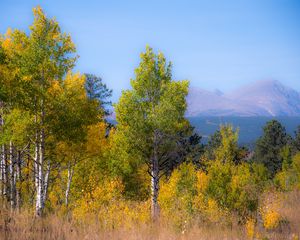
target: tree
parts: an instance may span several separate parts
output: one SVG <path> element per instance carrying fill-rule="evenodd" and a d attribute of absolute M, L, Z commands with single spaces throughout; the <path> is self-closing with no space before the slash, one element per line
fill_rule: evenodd
<path fill-rule="evenodd" d="M 221 125 L 219 130 L 218 130 L 212 135 L 211 135 L 207 144 L 205 147 L 205 155 L 206 159 L 210 160 L 223 159 L 223 162 L 228 161 L 228 153 L 230 157 L 230 161 L 232 161 L 236 164 L 240 164 L 243 160 L 244 161 L 247 156 L 248 152 L 247 148 L 243 146 L 238 146 L 238 129 L 236 130 L 235 131 L 231 125 Z M 225 152 L 224 153 L 225 149 L 230 152 Z"/>
<path fill-rule="evenodd" d="M 171 63 L 166 64 L 166 60 L 162 53 L 156 55 L 150 47 L 146 47 L 146 52 L 141 54 L 141 61 L 138 68 L 135 71 L 135 79 L 131 80 L 132 90 L 123 91 L 119 101 L 115 106 L 117 125 L 116 135 L 120 135 L 119 140 L 124 142 L 123 146 L 127 146 L 130 156 L 146 163 L 148 167 L 148 172 L 151 178 L 151 187 L 152 217 L 155 218 L 159 215 L 159 207 L 157 202 L 159 191 L 159 180 L 164 173 L 168 165 L 170 159 L 169 154 L 176 146 L 176 134 L 188 126 L 188 121 L 183 117 L 186 109 L 186 96 L 188 92 L 188 81 L 172 81 L 171 70 Z"/>
<path fill-rule="evenodd" d="M 295 154 L 300 151 L 300 126 L 298 126 L 297 131 L 295 133 L 295 137 L 292 142 L 293 152 Z"/>
<path fill-rule="evenodd" d="M 217 130 L 209 137 L 207 145 L 205 147 L 205 154 L 208 159 L 215 159 L 214 152 L 221 144 L 221 135 L 220 130 Z"/>
<path fill-rule="evenodd" d="M 112 90 L 108 89 L 108 88 L 105 83 L 103 83 L 102 79 L 92 74 L 85 74 L 86 79 L 85 86 L 88 98 L 92 100 L 96 100 L 99 104 L 99 107 L 103 110 L 104 110 L 105 115 L 109 114 L 109 110 L 105 108 L 110 105 L 111 105 L 111 101 L 107 99 L 110 98 L 112 94 Z"/>
<path fill-rule="evenodd" d="M 33 117 L 34 121 L 33 127 L 34 133 L 30 138 L 34 146 L 34 152 L 33 156 L 34 166 L 36 194 L 36 215 L 41 217 L 46 200 L 52 159 L 48 150 L 47 139 L 50 138 L 53 121 L 49 121 L 48 116 L 52 109 L 53 100 L 49 95 L 49 91 L 54 83 L 61 84 L 66 73 L 74 66 L 76 58 L 71 55 L 75 52 L 75 47 L 71 40 L 70 36 L 62 33 L 58 23 L 53 19 L 47 18 L 41 8 L 38 7 L 33 9 L 34 17 L 34 21 L 32 26 L 30 26 L 30 34 L 28 35 L 18 30 L 10 32 L 6 35 L 2 45 L 7 57 L 6 63 L 11 72 L 11 84 L 9 89 L 12 93 L 10 99 L 23 109 L 27 110 Z"/>
<path fill-rule="evenodd" d="M 267 122 L 263 129 L 264 132 L 262 136 L 257 140 L 255 150 L 255 154 L 254 159 L 258 162 L 263 164 L 267 168 L 270 173 L 272 178 L 278 171 L 282 170 L 281 169 L 283 160 L 281 152 L 283 147 L 287 145 L 288 141 L 288 137 L 285 128 L 281 124 L 281 123 L 276 120 L 272 120 Z"/>
<path fill-rule="evenodd" d="M 202 143 L 201 142 L 202 137 L 198 134 L 194 132 L 194 127 L 190 126 L 177 134 L 176 143 L 177 147 L 174 150 L 172 154 L 169 154 L 170 158 L 169 165 L 167 168 L 167 176 L 171 176 L 170 175 L 175 168 L 184 162 L 186 162 L 193 163 L 198 169 L 203 167 L 203 164 L 200 157 L 203 153 L 204 151 L 204 147 Z"/>
<path fill-rule="evenodd" d="M 230 125 L 225 125 L 220 127 L 220 131 L 221 139 L 219 146 L 216 149 L 214 153 L 217 162 L 218 161 L 219 161 L 223 163 L 236 163 L 237 159 L 238 145 L 237 146 L 238 136 L 238 130 L 234 131 L 233 127 Z"/>
<path fill-rule="evenodd" d="M 97 99 L 93 100 L 89 99 L 85 88 L 86 76 L 69 72 L 62 83 L 54 82 L 52 86 L 49 90 L 49 97 L 53 99 L 47 119 L 50 124 L 49 127 L 52 134 L 53 150 L 56 158 L 60 159 L 59 170 L 62 173 L 66 168 L 67 172 L 67 177 L 65 195 L 65 203 L 68 207 L 71 186 L 74 173 L 77 164 L 85 158 L 87 153 L 85 144 L 87 140 L 88 130 L 91 124 L 96 124 L 102 117 L 102 109 L 99 109 Z"/>

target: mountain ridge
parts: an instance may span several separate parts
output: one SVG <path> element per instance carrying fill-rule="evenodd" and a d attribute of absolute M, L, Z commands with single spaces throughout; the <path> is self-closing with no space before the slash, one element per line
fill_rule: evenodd
<path fill-rule="evenodd" d="M 187 98 L 187 104 L 188 106 L 186 115 L 189 116 L 300 116 L 300 93 L 290 87 L 283 85 L 279 80 L 266 80 L 258 81 L 248 84 L 228 93 L 224 93 L 219 90 L 215 90 L 211 92 L 200 88 L 191 87 Z"/>

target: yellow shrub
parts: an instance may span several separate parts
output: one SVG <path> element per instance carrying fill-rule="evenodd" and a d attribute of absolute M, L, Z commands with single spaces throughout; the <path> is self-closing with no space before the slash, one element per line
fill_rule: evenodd
<path fill-rule="evenodd" d="M 159 202 L 161 209 L 162 216 L 166 218 L 172 222 L 175 226 L 183 230 L 192 219 L 194 214 L 195 209 L 194 205 L 197 192 L 197 174 L 195 168 L 192 164 L 182 164 L 180 167 L 173 171 L 172 175 L 168 181 L 161 182 L 160 193 L 159 198 Z"/>
<path fill-rule="evenodd" d="M 253 239 L 253 238 L 255 234 L 255 220 L 251 218 L 247 220 L 245 225 L 247 236 L 252 239 Z"/>
<path fill-rule="evenodd" d="M 279 211 L 282 204 L 282 200 L 281 196 L 277 193 L 268 193 L 264 199 L 263 201 L 263 205 L 261 206 L 260 210 L 262 217 L 264 227 L 268 230 L 272 230 L 277 228 L 279 225 L 281 218 Z"/>
<path fill-rule="evenodd" d="M 227 212 L 219 207 L 217 201 L 211 198 L 209 198 L 207 204 L 207 206 L 204 211 L 206 218 L 211 222 L 215 223 L 219 223 L 223 222 L 224 224 L 224 221 L 227 217 Z"/>
<path fill-rule="evenodd" d="M 264 227 L 269 230 L 276 229 L 274 228 L 278 227 L 280 220 L 280 214 L 274 210 L 267 210 L 263 216 L 264 216 L 263 219 Z"/>
<path fill-rule="evenodd" d="M 299 238 L 296 234 L 292 234 L 292 235 L 291 239 L 294 240 L 299 240 Z"/>
<path fill-rule="evenodd" d="M 198 172 L 197 173 L 197 187 L 198 193 L 203 193 L 206 189 L 208 185 L 209 181 L 209 178 L 205 172 L 201 171 L 200 171 Z"/>
<path fill-rule="evenodd" d="M 121 181 L 117 179 L 105 181 L 102 185 L 97 187 L 92 193 L 86 193 L 77 203 L 73 211 L 73 218 L 79 221 L 90 222 L 96 222 L 100 227 L 104 229 L 109 230 L 115 229 L 121 227 L 130 228 L 139 224 L 147 223 L 150 219 L 150 211 L 149 206 L 151 205 L 147 202 L 135 202 L 124 199 L 122 194 L 124 189 L 124 187 Z"/>

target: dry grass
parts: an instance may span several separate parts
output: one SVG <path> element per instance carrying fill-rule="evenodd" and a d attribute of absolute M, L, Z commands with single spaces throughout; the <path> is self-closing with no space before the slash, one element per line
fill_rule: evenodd
<path fill-rule="evenodd" d="M 102 230 L 96 223 L 90 224 L 79 224 L 53 214 L 41 219 L 34 218 L 32 213 L 24 211 L 21 213 L 11 213 L 10 211 L 1 209 L 0 212 L 0 239 L 11 240 L 48 240 L 52 239 L 59 240 L 74 240 L 78 239 L 82 240 L 87 239 L 92 240 L 107 239 L 112 240 L 116 239 L 149 240 L 157 239 L 160 240 L 183 240 L 196 239 L 200 240 L 205 239 L 209 240 L 230 239 L 248 239 L 243 226 L 236 225 L 229 227 L 222 226 L 217 224 L 213 225 L 194 225 L 183 232 L 175 229 L 168 224 L 168 221 L 163 221 L 159 223 L 145 225 L 133 226 L 129 229 L 121 228 L 113 230 Z M 260 229 L 256 235 L 256 239 L 270 239 L 268 240 L 290 239 L 294 240 L 299 239 L 300 231 L 300 191 L 285 194 L 285 200 L 284 204 L 280 210 L 281 215 L 287 220 L 287 226 L 270 232 Z"/>
<path fill-rule="evenodd" d="M 135 226 L 130 229 L 117 229 L 109 231 L 101 229 L 95 224 L 91 224 L 87 225 L 83 224 L 80 225 L 63 219 L 54 215 L 48 216 L 43 219 L 36 219 L 29 213 L 12 214 L 2 210 L 1 213 L 0 239 L 15 240 L 29 240 L 37 239 L 42 240 L 59 239 L 70 240 L 83 239 L 96 240 L 117 239 L 148 240 L 158 239 L 165 240 L 173 240 L 178 239 L 182 240 L 189 239 L 210 239 L 214 240 L 221 239 L 244 239 L 244 234 L 242 229 L 238 229 L 220 228 L 218 226 L 204 227 L 194 227 L 185 232 L 181 232 L 174 229 L 166 223 L 148 224 L 150 225 Z"/>
<path fill-rule="evenodd" d="M 300 191 L 295 191 L 285 194 L 285 200 L 283 205 L 281 209 L 280 208 L 280 213 L 282 217 L 288 220 L 289 224 L 289 228 L 291 232 L 298 233 L 299 236 L 300 232 Z"/>

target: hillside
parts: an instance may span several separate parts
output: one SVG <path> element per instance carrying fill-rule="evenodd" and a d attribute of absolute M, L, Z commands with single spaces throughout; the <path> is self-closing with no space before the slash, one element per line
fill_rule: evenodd
<path fill-rule="evenodd" d="M 222 94 L 218 91 L 211 92 L 198 88 L 191 88 L 187 98 L 188 106 L 187 115 L 190 116 L 300 116 L 300 94 L 295 90 L 284 85 L 278 81 L 274 80 L 268 80 L 264 81 L 258 81 L 252 84 L 240 88 L 229 93 Z"/>

